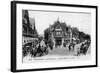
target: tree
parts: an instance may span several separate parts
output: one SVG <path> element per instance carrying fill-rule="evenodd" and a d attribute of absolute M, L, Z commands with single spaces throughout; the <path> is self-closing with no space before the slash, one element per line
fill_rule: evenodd
<path fill-rule="evenodd" d="M 73 29 L 72 27 L 72 36 L 75 38 L 79 38 L 79 32 L 78 28 L 74 27 Z"/>
<path fill-rule="evenodd" d="M 89 34 L 85 34 L 84 32 L 79 32 L 79 38 L 81 42 L 85 40 L 90 40 L 91 38 Z"/>

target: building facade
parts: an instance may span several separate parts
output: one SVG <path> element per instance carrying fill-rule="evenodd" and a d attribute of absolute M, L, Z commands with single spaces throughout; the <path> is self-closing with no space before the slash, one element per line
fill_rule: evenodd
<path fill-rule="evenodd" d="M 59 46 L 63 46 L 65 42 L 66 45 L 72 42 L 72 28 L 70 26 L 66 26 L 68 25 L 64 22 L 60 22 L 58 19 L 55 23 L 54 21 L 54 24 L 49 26 L 48 31 L 49 29 L 49 36 L 48 36 L 50 40 L 52 40 L 54 44 L 54 47 Z"/>
<path fill-rule="evenodd" d="M 34 25 L 33 27 L 32 25 L 30 22 L 29 17 L 28 10 L 22 10 L 22 28 L 23 32 L 22 30 L 22 36 L 23 42 L 22 43 L 23 45 L 28 43 L 31 42 L 38 37 L 38 34 L 36 29 L 35 26 L 35 19 L 34 22 L 33 26 Z"/>

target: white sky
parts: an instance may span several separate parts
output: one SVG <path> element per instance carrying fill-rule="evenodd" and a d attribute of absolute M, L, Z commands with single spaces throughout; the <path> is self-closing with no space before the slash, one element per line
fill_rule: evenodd
<path fill-rule="evenodd" d="M 35 20 L 35 25 L 37 30 L 39 34 L 43 34 L 45 29 L 49 27 L 50 23 L 52 25 L 56 20 L 57 22 L 57 20 L 59 16 L 59 20 L 62 22 L 66 22 L 67 25 L 71 25 L 73 27 L 77 27 L 79 30 L 89 34 L 91 34 L 91 14 L 87 13 L 88 14 L 84 13 L 75 13 L 71 12 L 73 13 L 65 12 L 67 13 L 59 12 L 51 12 L 37 11 L 29 11 L 29 16 L 30 18 L 34 18 Z"/>

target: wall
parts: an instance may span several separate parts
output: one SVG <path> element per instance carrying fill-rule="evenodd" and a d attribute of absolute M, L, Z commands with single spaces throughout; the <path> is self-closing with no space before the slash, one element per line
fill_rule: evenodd
<path fill-rule="evenodd" d="M 0 3 L 0 35 L 1 33 L 0 38 L 0 73 L 11 73 L 10 70 L 10 52 L 11 54 L 10 49 L 10 1 L 12 0 L 1 0 Z M 100 0 L 34 0 L 32 1 L 43 2 L 51 2 L 60 3 L 75 4 L 94 5 L 98 5 L 99 11 L 98 9 L 99 13 L 98 11 L 99 14 L 100 12 Z M 59 70 L 45 71 L 41 71 L 35 72 L 33 73 L 98 73 L 100 72 L 100 67 L 96 68 L 91 68 L 77 69 L 73 69 Z M 100 14 L 98 16 L 98 21 L 100 18 Z M 100 46 L 99 46 L 98 50 L 99 48 L 98 52 L 100 51 Z M 100 36 L 100 32 L 98 36 L 99 38 Z M 100 25 L 98 25 L 98 29 L 99 27 Z M 100 52 L 98 55 L 100 56 Z M 99 60 L 100 62 L 100 58 L 98 58 Z M 100 30 L 100 29 L 98 30 L 99 32 Z M 98 39 L 99 41 L 100 39 L 100 38 Z M 99 21 L 98 24 L 100 23 Z M 31 73 L 32 73 L 34 72 L 30 72 Z M 99 42 L 100 44 L 100 41 Z M 100 66 L 100 63 L 99 64 Z"/>

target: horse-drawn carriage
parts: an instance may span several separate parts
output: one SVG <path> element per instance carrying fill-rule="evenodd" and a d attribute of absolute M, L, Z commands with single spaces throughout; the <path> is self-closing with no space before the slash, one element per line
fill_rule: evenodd
<path fill-rule="evenodd" d="M 36 41 L 34 42 L 28 43 L 23 46 L 23 56 L 27 56 L 29 53 L 31 56 L 32 57 L 38 57 L 48 54 L 48 48 L 47 50 L 48 46 L 43 42 L 45 41 L 43 41 L 36 43 Z"/>
<path fill-rule="evenodd" d="M 85 56 L 87 52 L 90 45 L 90 41 L 86 41 L 84 42 L 83 42 L 80 49 L 80 53 L 83 53 Z"/>

